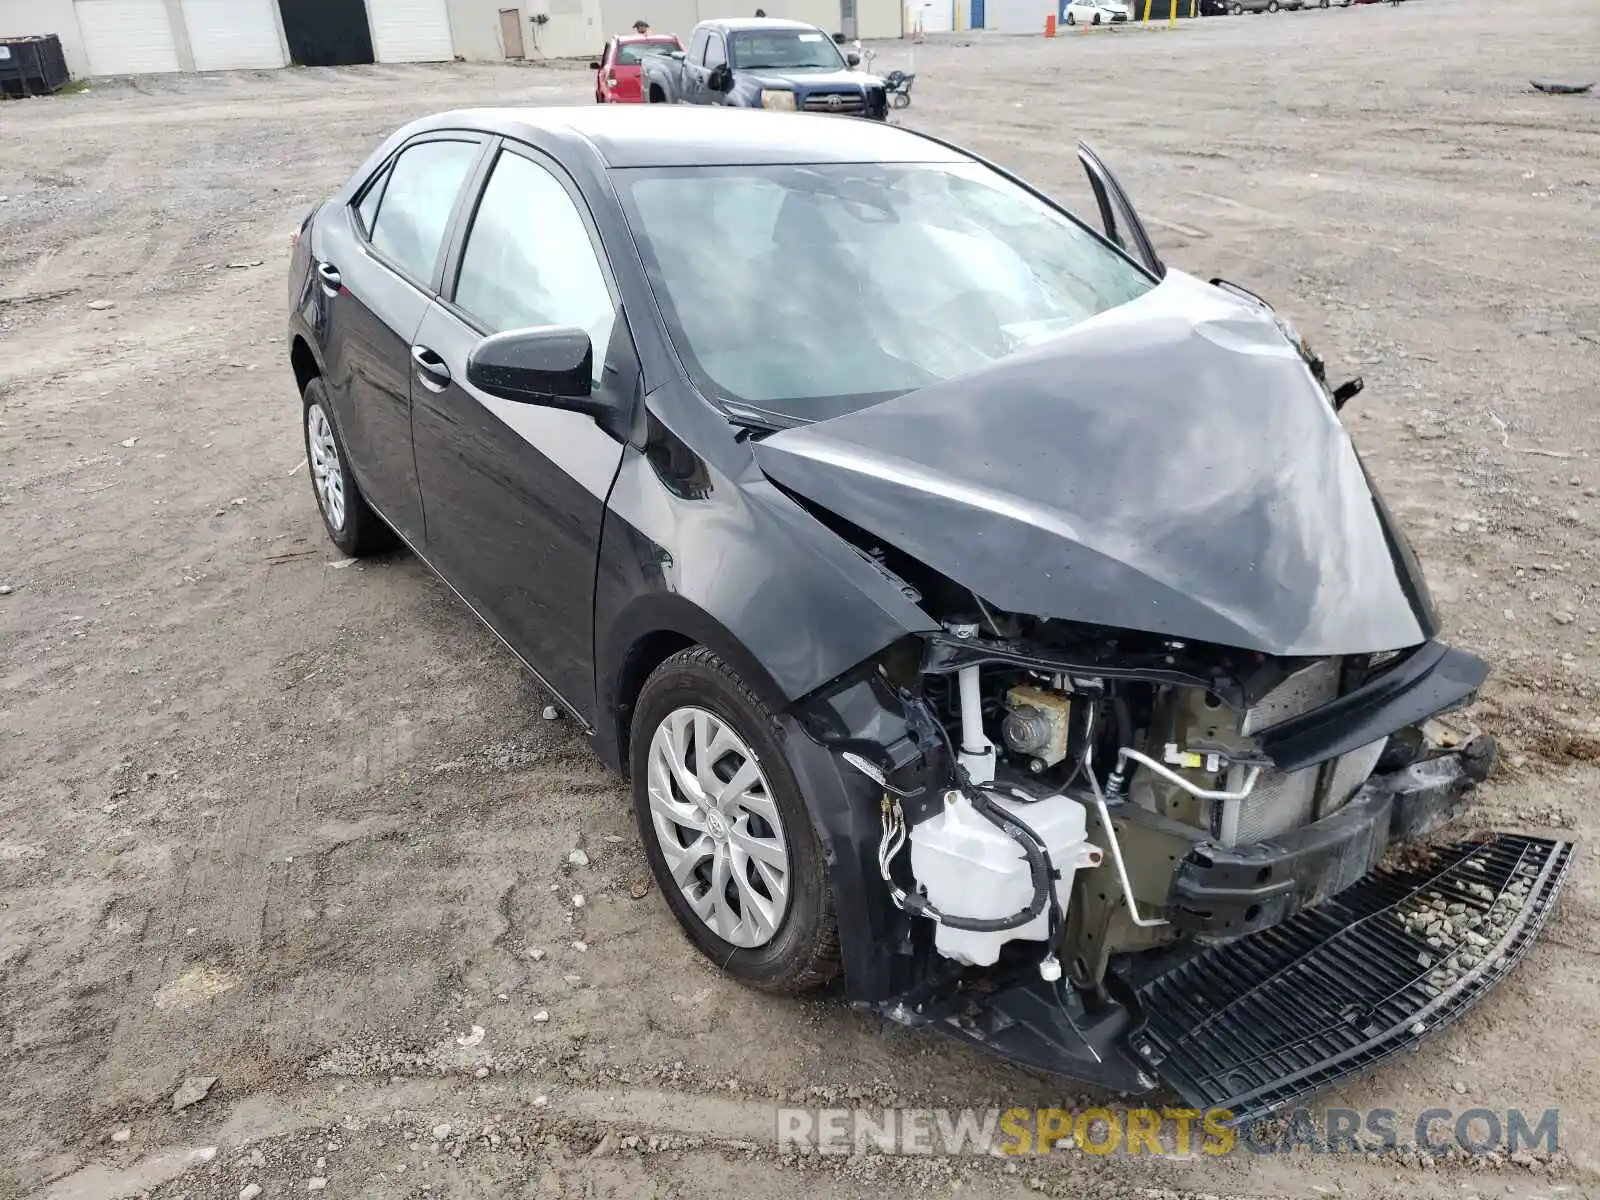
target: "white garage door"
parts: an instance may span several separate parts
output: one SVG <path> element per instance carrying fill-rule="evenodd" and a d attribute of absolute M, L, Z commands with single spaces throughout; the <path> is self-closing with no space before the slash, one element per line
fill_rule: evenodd
<path fill-rule="evenodd" d="M 285 66 L 287 59 L 279 33 L 272 0 L 180 0 L 196 69 L 202 71 L 244 69 L 273 69 Z"/>
<path fill-rule="evenodd" d="M 1035 34 L 1043 31 L 1047 17 L 1057 11 L 1057 0 L 985 0 L 985 28 L 1013 34 Z M 1142 11 L 1142 0 L 1136 0 L 1135 6 Z"/>
<path fill-rule="evenodd" d="M 448 61 L 454 58 L 453 43 L 449 27 L 446 0 L 367 0 L 375 57 L 378 62 L 419 62 Z"/>
<path fill-rule="evenodd" d="M 180 69 L 177 51 L 164 0 L 76 0 L 75 9 L 91 75 L 109 75 L 175 72 Z"/>
<path fill-rule="evenodd" d="M 939 33 L 952 31 L 954 27 L 954 11 L 953 0 L 911 0 L 908 6 L 909 23 L 914 27 L 919 22 L 924 33 Z"/>

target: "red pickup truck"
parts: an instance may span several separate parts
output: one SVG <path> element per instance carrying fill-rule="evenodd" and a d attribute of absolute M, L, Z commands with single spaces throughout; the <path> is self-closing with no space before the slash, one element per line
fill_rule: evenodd
<path fill-rule="evenodd" d="M 607 44 L 601 59 L 590 64 L 595 73 L 595 103 L 643 103 L 640 63 L 645 55 L 663 53 L 674 50 L 682 52 L 684 47 L 675 35 L 644 34 L 640 35 L 620 35 L 612 38 Z"/>

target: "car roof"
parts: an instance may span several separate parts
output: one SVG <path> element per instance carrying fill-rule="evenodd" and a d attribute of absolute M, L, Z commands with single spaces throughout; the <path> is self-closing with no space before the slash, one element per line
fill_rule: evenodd
<path fill-rule="evenodd" d="M 885 123 L 856 118 L 723 107 L 643 104 L 479 109 L 443 113 L 416 123 L 411 132 L 451 128 L 480 130 L 535 144 L 565 143 L 570 149 L 586 146 L 611 168 L 875 162 L 966 162 L 970 157 L 937 141 Z"/>
<path fill-rule="evenodd" d="M 708 20 L 700 23 L 707 26 L 729 31 L 786 30 L 817 31 L 819 27 L 805 22 L 781 18 L 729 18 Z"/>
<path fill-rule="evenodd" d="M 679 42 L 678 36 L 674 34 L 661 34 L 653 33 L 649 34 L 626 33 L 614 35 L 613 40 L 620 43 Z"/>

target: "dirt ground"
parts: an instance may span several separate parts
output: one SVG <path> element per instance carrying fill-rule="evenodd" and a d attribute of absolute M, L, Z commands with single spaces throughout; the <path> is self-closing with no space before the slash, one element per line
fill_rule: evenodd
<path fill-rule="evenodd" d="M 0 980 L 0 1195 L 285 1196 L 322 1177 L 331 1196 L 998 1195 L 1580 1195 L 1600 1186 L 1600 901 L 1588 847 L 1546 936 L 1505 986 L 1422 1052 L 1322 1098 L 1349 1107 L 1559 1107 L 1563 1153 L 1554 1165 L 1351 1159 L 1183 1159 L 786 1158 L 773 1146 L 775 1104 L 930 1105 L 1081 1104 L 1083 1090 L 848 1011 L 834 999 L 778 1003 L 722 980 L 694 955 L 645 879 L 623 791 L 496 643 L 414 559 L 347 565 L 322 535 L 305 473 L 284 339 L 287 233 L 389 130 L 414 115 L 470 103 L 584 103 L 590 76 L 576 67 L 453 66 L 177 77 L 97 84 L 85 94 L 0 105 L 0 586 Z M 1338 373 L 1366 376 L 1347 421 L 1418 549 L 1453 636 L 1497 668 L 1476 718 L 1504 739 L 1503 769 L 1475 802 L 1478 824 L 1596 836 L 1600 746 L 1600 571 L 1600 98 L 1534 95 L 1530 78 L 1586 82 L 1600 75 L 1600 14 L 1588 0 L 1422 0 L 1057 38 L 955 38 L 915 48 L 915 125 L 967 144 L 1051 188 L 1082 198 L 1073 143 L 1084 136 L 1112 163 L 1175 265 L 1251 285 L 1296 319 Z M 217 1077 L 204 1101 L 173 1114 L 173 1089 L 188 1076 Z M 909 65 L 910 46 L 894 44 L 877 65 Z"/>

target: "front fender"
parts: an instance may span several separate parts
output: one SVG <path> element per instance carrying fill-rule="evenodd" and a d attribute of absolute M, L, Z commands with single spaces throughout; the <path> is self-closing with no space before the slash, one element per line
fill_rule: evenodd
<path fill-rule="evenodd" d="M 735 72 L 734 87 L 726 96 L 725 103 L 731 106 L 751 108 L 759 108 L 762 88 L 759 82 L 747 76 L 743 76 Z"/>
<path fill-rule="evenodd" d="M 709 413 L 712 429 L 682 440 L 652 414 L 650 450 L 628 449 L 610 497 L 596 578 L 596 748 L 607 761 L 619 766 L 625 757 L 628 709 L 640 680 L 634 671 L 639 647 L 657 634 L 705 644 L 721 654 L 774 711 L 780 711 L 911 633 L 932 633 L 938 627 L 888 576 L 762 477 L 745 444 L 711 462 L 687 449 L 718 434 L 731 447 L 730 429 L 721 414 Z"/>

